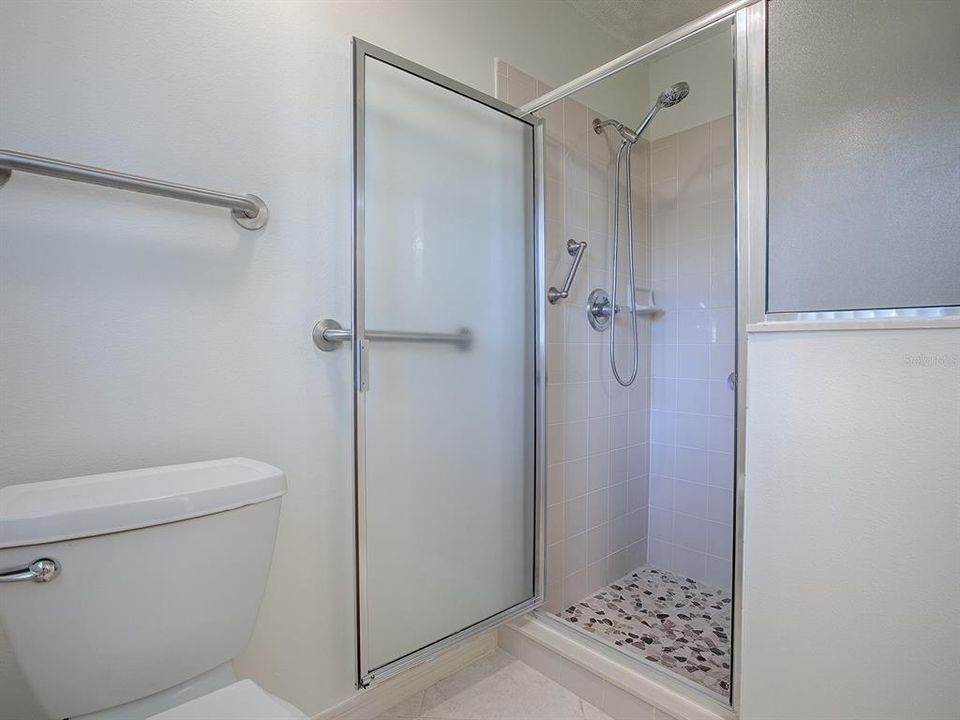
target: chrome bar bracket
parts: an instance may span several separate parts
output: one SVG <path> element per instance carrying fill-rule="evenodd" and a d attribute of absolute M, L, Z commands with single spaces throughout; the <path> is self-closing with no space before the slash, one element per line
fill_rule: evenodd
<path fill-rule="evenodd" d="M 344 342 L 349 340 L 352 336 L 351 330 L 344 330 L 338 322 L 332 319 L 324 319 L 315 324 L 312 333 L 313 342 L 318 349 L 325 352 L 335 351 Z"/>
<path fill-rule="evenodd" d="M 549 287 L 547 294 L 547 298 L 551 304 L 556 304 L 559 300 L 567 298 L 584 253 L 587 247 L 587 241 L 578 242 L 573 239 L 568 239 L 567 244 L 567 251 L 574 259 L 563 285 L 563 288 L 559 290 L 555 287 Z"/>
<path fill-rule="evenodd" d="M 247 230 L 258 230 L 263 228 L 267 223 L 269 216 L 269 211 L 267 205 L 259 196 L 252 194 L 245 194 L 244 196 L 257 207 L 257 212 L 251 216 L 250 212 L 239 208 L 235 208 L 231 210 L 232 217 L 237 224 Z"/>
<path fill-rule="evenodd" d="M 47 558 L 43 558 L 35 561 L 26 567 L 4 572 L 0 572 L 0 583 L 34 582 L 39 583 L 44 583 L 52 581 L 60 572 L 61 568 L 59 563 L 55 560 Z"/>

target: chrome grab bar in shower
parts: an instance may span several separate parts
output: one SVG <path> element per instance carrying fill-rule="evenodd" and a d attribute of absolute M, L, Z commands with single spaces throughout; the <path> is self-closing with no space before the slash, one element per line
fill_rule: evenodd
<path fill-rule="evenodd" d="M 8 181 L 13 171 L 24 172 L 165 197 L 230 209 L 235 222 L 246 230 L 259 230 L 267 224 L 268 210 L 263 200 L 252 194 L 234 194 L 174 183 L 23 153 L 0 149 L 0 187 Z"/>
<path fill-rule="evenodd" d="M 364 337 L 368 340 L 386 342 L 432 343 L 453 345 L 461 350 L 467 350 L 471 347 L 473 340 L 472 332 L 468 329 L 462 327 L 457 333 L 444 333 L 397 331 L 385 331 L 367 330 Z M 334 350 L 342 343 L 352 340 L 353 333 L 351 329 L 342 327 L 336 320 L 326 319 L 319 322 L 314 326 L 312 334 L 314 343 L 318 349 L 326 352 Z"/>
<path fill-rule="evenodd" d="M 566 278 L 562 289 L 559 290 L 555 287 L 549 287 L 547 296 L 550 303 L 555 304 L 560 300 L 568 297 L 576 273 L 580 265 L 582 258 L 587 246 L 585 241 L 578 242 L 570 238 L 567 242 L 567 251 L 574 259 Z"/>

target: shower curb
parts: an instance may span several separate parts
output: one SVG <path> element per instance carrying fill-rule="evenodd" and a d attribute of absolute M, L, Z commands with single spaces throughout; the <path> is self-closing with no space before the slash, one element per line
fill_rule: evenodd
<path fill-rule="evenodd" d="M 552 623 L 535 616 L 526 616 L 502 627 L 499 632 L 499 644 L 501 649 L 518 658 L 562 685 L 575 694 L 616 718 L 618 714 L 610 706 L 615 703 L 621 708 L 624 702 L 650 706 L 656 720 L 737 720 L 732 709 L 706 697 L 694 699 L 679 689 L 671 687 L 652 672 L 639 672 L 633 667 L 595 650 L 565 631 L 552 627 Z"/>

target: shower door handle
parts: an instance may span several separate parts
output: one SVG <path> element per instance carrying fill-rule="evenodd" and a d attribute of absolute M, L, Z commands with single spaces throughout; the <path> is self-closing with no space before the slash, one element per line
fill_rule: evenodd
<path fill-rule="evenodd" d="M 574 259 L 564 283 L 563 288 L 559 290 L 555 287 L 550 287 L 547 294 L 548 299 L 551 304 L 556 304 L 559 300 L 567 298 L 587 245 L 585 241 L 578 242 L 570 238 L 567 242 L 567 251 Z"/>
<path fill-rule="evenodd" d="M 367 330 L 364 334 L 366 341 L 420 343 L 450 345 L 464 351 L 471 349 L 474 340 L 472 331 L 464 326 L 454 333 L 410 331 L 393 331 Z M 348 342 L 353 338 L 352 329 L 344 328 L 334 319 L 323 319 L 313 327 L 312 335 L 315 346 L 320 350 L 327 352 L 337 349 L 341 343 Z"/>
<path fill-rule="evenodd" d="M 357 361 L 355 365 L 355 385 L 359 392 L 369 391 L 369 341 L 421 343 L 453 346 L 462 351 L 469 351 L 473 345 L 474 337 L 470 329 L 462 327 L 455 333 L 424 332 L 416 331 L 393 331 L 367 330 L 360 340 Z M 324 353 L 336 350 L 340 345 L 353 339 L 353 329 L 344 328 L 335 320 L 328 318 L 317 322 L 312 331 L 313 344 Z"/>

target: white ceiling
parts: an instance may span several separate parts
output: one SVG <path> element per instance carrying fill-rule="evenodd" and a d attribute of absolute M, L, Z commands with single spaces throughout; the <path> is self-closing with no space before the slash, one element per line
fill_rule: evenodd
<path fill-rule="evenodd" d="M 656 38 L 727 3 L 730 0 L 563 0 L 570 6 L 603 30 L 614 37 L 634 46 L 638 46 Z"/>

